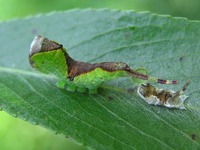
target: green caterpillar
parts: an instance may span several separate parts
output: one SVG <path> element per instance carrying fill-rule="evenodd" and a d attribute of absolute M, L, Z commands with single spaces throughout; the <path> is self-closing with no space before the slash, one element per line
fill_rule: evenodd
<path fill-rule="evenodd" d="M 54 74 L 59 80 L 57 84 L 59 88 L 65 88 L 69 91 L 87 92 L 88 89 L 90 93 L 96 93 L 99 86 L 104 82 L 118 78 L 123 77 L 128 77 L 132 78 L 134 77 L 145 80 L 149 80 L 155 82 L 163 84 L 176 84 L 179 82 L 176 80 L 166 80 L 160 79 L 143 74 L 133 70 L 125 63 L 121 62 L 106 62 L 90 64 L 91 63 L 80 62 L 75 60 L 71 58 L 62 45 L 54 41 L 49 40 L 41 36 L 36 36 L 31 45 L 29 56 L 29 61 L 32 67 L 44 73 L 50 74 Z"/>

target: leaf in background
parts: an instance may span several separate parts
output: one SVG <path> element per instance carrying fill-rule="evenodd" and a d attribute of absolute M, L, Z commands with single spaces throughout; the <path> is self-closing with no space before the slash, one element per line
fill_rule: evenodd
<path fill-rule="evenodd" d="M 200 55 L 200 22 L 185 19 L 154 15 L 146 12 L 142 13 L 137 13 L 130 11 L 89 10 L 76 10 L 39 16 L 25 19 L 6 22 L 0 24 L 0 48 L 0 104 L 1 108 L 10 114 L 17 116 L 32 123 L 41 125 L 57 133 L 61 133 L 90 148 L 97 149 L 188 149 L 200 149 L 200 98 L 199 100 L 200 77 L 199 73 L 200 67 L 199 59 Z M 36 34 L 42 35 L 63 44 L 74 59 L 93 63 L 107 61 L 122 61 L 127 63 L 133 68 L 143 67 L 148 69 L 150 75 L 170 79 L 178 79 L 180 84 L 176 85 L 168 85 L 162 86 L 166 89 L 178 90 L 190 78 L 191 83 L 186 92 L 189 97 L 186 104 L 187 111 L 171 109 L 149 105 L 142 100 L 136 93 L 134 89 L 136 85 L 126 82 L 122 79 L 104 84 L 99 90 L 99 94 L 95 95 L 72 93 L 59 89 L 55 85 L 55 79 L 47 75 L 42 75 L 32 70 L 28 62 L 28 54 L 30 44 Z"/>

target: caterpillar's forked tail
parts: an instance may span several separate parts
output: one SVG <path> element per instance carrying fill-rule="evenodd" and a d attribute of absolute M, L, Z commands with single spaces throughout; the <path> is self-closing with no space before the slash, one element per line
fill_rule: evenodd
<path fill-rule="evenodd" d="M 127 71 L 130 72 L 134 77 L 144 80 L 149 80 L 149 81 L 158 83 L 163 84 L 177 84 L 178 82 L 178 80 L 171 80 L 161 79 L 154 77 L 139 73 L 140 72 L 135 71 L 130 69 L 130 70 Z"/>
<path fill-rule="evenodd" d="M 148 76 L 148 79 L 147 80 L 151 81 L 162 84 L 177 84 L 178 82 L 178 80 L 169 80 L 156 78 L 154 77 Z"/>

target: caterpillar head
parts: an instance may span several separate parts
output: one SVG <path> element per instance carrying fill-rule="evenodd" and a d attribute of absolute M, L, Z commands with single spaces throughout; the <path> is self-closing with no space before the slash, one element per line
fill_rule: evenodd
<path fill-rule="evenodd" d="M 32 67 L 44 73 L 51 73 L 56 75 L 57 76 L 63 76 L 63 73 L 67 71 L 66 58 L 67 53 L 66 52 L 62 45 L 54 41 L 52 41 L 48 39 L 41 36 L 36 36 L 32 42 L 31 45 L 29 53 L 29 61 Z"/>
<path fill-rule="evenodd" d="M 32 58 L 33 55 L 34 57 L 34 55 L 39 53 L 43 53 L 56 50 L 59 49 L 61 49 L 63 46 L 60 44 L 56 42 L 52 41 L 50 41 L 50 40 L 39 35 L 35 37 L 31 44 L 30 50 L 29 53 L 29 61 L 33 68 L 34 66 L 34 62 Z"/>

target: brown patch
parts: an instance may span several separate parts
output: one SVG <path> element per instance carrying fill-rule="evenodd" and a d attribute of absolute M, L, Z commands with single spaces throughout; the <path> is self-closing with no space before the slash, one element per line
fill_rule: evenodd
<path fill-rule="evenodd" d="M 166 103 L 167 100 L 172 97 L 172 96 L 171 92 L 163 90 L 164 91 L 159 92 L 161 93 L 156 93 L 156 95 L 160 101 L 162 105 L 163 104 Z"/>
<path fill-rule="evenodd" d="M 157 90 L 155 87 L 148 83 L 146 84 L 148 85 L 142 85 L 145 86 L 144 89 L 144 97 L 150 97 L 152 95 L 156 96 L 160 101 L 162 104 L 166 103 L 167 100 L 171 97 L 172 97 L 172 95 L 169 91 L 165 90 L 163 90 L 159 92 Z"/>
<path fill-rule="evenodd" d="M 43 41 L 41 49 L 41 53 L 43 51 L 50 51 L 59 49 L 63 47 L 63 45 L 61 44 L 56 43 L 58 42 L 51 41 L 46 38 L 43 40 Z"/>
<path fill-rule="evenodd" d="M 195 140 L 199 137 L 195 134 L 192 134 L 191 137 L 194 141 Z"/>
<path fill-rule="evenodd" d="M 127 64 L 120 62 L 105 62 L 92 64 L 83 62 L 80 62 L 73 59 L 65 52 L 66 61 L 68 66 L 68 75 L 69 79 L 73 80 L 74 78 L 75 77 L 80 75 L 86 73 L 90 72 L 96 69 L 96 68 L 100 68 L 104 70 L 109 72 L 113 72 L 119 70 L 130 70 L 129 66 Z"/>
<path fill-rule="evenodd" d="M 156 88 L 150 84 L 148 82 L 147 85 L 142 85 L 144 88 L 144 97 L 150 97 L 151 95 L 155 95 L 159 94 L 156 92 Z"/>

